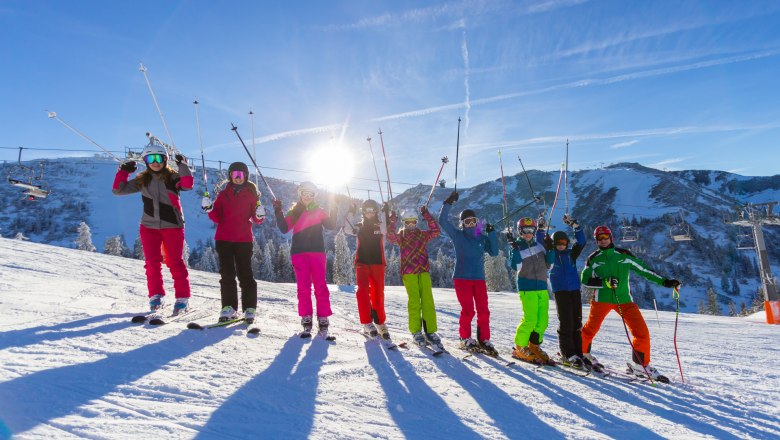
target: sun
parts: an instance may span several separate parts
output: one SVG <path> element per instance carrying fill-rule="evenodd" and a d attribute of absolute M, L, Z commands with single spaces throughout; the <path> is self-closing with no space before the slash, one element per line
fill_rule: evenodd
<path fill-rule="evenodd" d="M 354 170 L 354 160 L 350 151 L 345 148 L 337 146 L 325 146 L 314 151 L 309 157 L 309 169 L 313 174 L 313 179 L 315 183 L 329 188 L 333 188 L 344 185 L 352 178 Z"/>

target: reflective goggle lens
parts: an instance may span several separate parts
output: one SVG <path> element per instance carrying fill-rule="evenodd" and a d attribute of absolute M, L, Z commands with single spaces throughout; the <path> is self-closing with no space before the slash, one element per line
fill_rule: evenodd
<path fill-rule="evenodd" d="M 236 178 L 244 179 L 245 177 L 245 175 L 243 171 L 232 171 L 231 174 L 231 179 L 238 179 Z"/>
<path fill-rule="evenodd" d="M 404 223 L 407 226 L 412 226 L 417 224 L 417 220 L 405 220 Z"/>
<path fill-rule="evenodd" d="M 315 193 L 311 191 L 301 191 L 300 196 L 303 197 L 314 197 L 315 195 Z"/>
<path fill-rule="evenodd" d="M 164 160 L 164 156 L 160 154 L 151 154 L 146 156 L 145 155 L 144 159 L 147 164 L 158 163 L 163 163 Z"/>
<path fill-rule="evenodd" d="M 535 228 L 531 227 L 524 227 L 520 229 L 522 235 L 530 234 L 534 234 L 536 230 Z"/>
<path fill-rule="evenodd" d="M 599 234 L 597 237 L 597 241 L 606 240 L 604 239 L 608 239 L 611 237 L 607 234 Z"/>
<path fill-rule="evenodd" d="M 470 217 L 463 220 L 464 225 L 475 225 L 477 222 L 477 218 L 475 217 Z"/>
<path fill-rule="evenodd" d="M 568 245 L 568 242 L 564 241 L 557 241 L 556 243 L 555 241 L 555 246 L 564 246 Z"/>
<path fill-rule="evenodd" d="M 370 214 L 371 214 L 375 213 L 375 209 L 371 208 L 365 208 L 364 210 L 363 208 L 363 213 Z"/>

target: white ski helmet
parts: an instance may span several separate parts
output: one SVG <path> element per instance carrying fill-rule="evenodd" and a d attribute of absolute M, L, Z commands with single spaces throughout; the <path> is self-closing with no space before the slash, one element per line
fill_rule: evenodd
<path fill-rule="evenodd" d="M 154 142 L 150 142 L 144 149 L 141 154 L 141 158 L 145 160 L 146 156 L 154 154 L 159 154 L 163 156 L 166 161 L 168 160 L 168 153 L 166 149 L 162 146 Z"/>
<path fill-rule="evenodd" d="M 404 210 L 401 215 L 401 220 L 405 222 L 408 221 L 419 221 L 418 216 L 415 210 L 411 209 L 409 210 Z"/>
<path fill-rule="evenodd" d="M 305 191 L 308 191 L 314 193 L 315 197 L 317 196 L 318 190 L 317 186 L 313 183 L 309 181 L 303 181 L 298 187 L 297 191 L 299 198 L 301 197 L 301 193 Z"/>

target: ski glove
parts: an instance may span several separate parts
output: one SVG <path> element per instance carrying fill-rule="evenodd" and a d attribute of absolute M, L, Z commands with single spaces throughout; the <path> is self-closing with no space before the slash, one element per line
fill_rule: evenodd
<path fill-rule="evenodd" d="M 427 213 L 428 213 L 428 209 L 426 205 L 423 205 L 422 207 L 421 205 L 420 212 L 423 216 L 424 215 Z"/>
<path fill-rule="evenodd" d="M 451 205 L 455 203 L 459 199 L 459 195 L 457 191 L 453 191 L 445 200 L 443 203 L 446 204 Z"/>
<path fill-rule="evenodd" d="M 391 209 L 390 204 L 386 202 L 382 204 L 381 211 L 385 213 L 387 215 L 390 213 Z"/>
<path fill-rule="evenodd" d="M 676 288 L 680 286 L 681 282 L 675 279 L 665 279 L 662 283 L 664 287 L 669 288 Z"/>
<path fill-rule="evenodd" d="M 202 210 L 208 213 L 212 211 L 213 210 L 213 206 L 212 202 L 208 196 L 204 196 L 202 199 L 201 206 Z"/>
<path fill-rule="evenodd" d="M 537 225 L 538 229 L 541 229 L 545 227 L 546 226 L 546 222 L 544 216 L 540 216 L 537 220 Z"/>
<path fill-rule="evenodd" d="M 272 205 L 274 209 L 275 212 L 281 212 L 282 210 L 282 201 L 278 199 L 276 199 L 272 201 Z"/>
<path fill-rule="evenodd" d="M 618 279 L 614 277 L 610 277 L 608 280 L 608 284 L 611 289 L 617 289 L 619 283 Z"/>
<path fill-rule="evenodd" d="M 568 225 L 574 229 L 579 229 L 579 225 L 576 219 L 567 215 L 563 215 L 563 222 Z"/>
<path fill-rule="evenodd" d="M 551 237 L 549 235 L 545 235 L 544 240 L 544 246 L 546 250 L 549 250 L 554 249 L 553 241 Z"/>
<path fill-rule="evenodd" d="M 485 226 L 485 231 L 488 233 L 492 232 L 496 229 L 489 223 L 488 222 Z"/>
<path fill-rule="evenodd" d="M 258 219 L 262 219 L 265 218 L 266 214 L 265 209 L 262 205 L 258 203 L 256 207 L 255 215 Z"/>
<path fill-rule="evenodd" d="M 174 156 L 175 160 L 175 162 L 177 165 L 181 165 L 183 162 L 186 163 L 186 157 L 179 153 Z"/>
<path fill-rule="evenodd" d="M 129 173 L 133 173 L 137 170 L 137 166 L 135 161 L 130 160 L 130 161 L 125 162 L 120 165 L 120 169 Z"/>

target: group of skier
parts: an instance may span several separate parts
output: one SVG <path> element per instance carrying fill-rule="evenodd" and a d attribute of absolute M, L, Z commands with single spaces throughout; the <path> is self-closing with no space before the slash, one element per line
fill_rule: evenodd
<path fill-rule="evenodd" d="M 575 368 L 599 369 L 603 367 L 591 353 L 591 346 L 603 320 L 612 309 L 618 312 L 631 334 L 632 360 L 629 371 L 657 379 L 662 376 L 650 363 L 650 334 L 637 305 L 633 301 L 628 284 L 630 271 L 664 287 L 677 288 L 681 282 L 658 275 L 627 250 L 616 248 L 610 229 L 600 225 L 593 234 L 599 248 L 588 257 L 581 275 L 576 262 L 586 243 L 585 233 L 575 219 L 565 214 L 563 221 L 574 233 L 574 244 L 562 229 L 549 236 L 545 219 L 521 218 L 517 223 L 516 233 L 506 230 L 512 267 L 517 270 L 517 287 L 524 315 L 516 331 L 512 356 L 523 361 L 542 364 L 560 362 Z M 444 201 L 437 222 L 424 204 L 419 211 L 428 229 L 418 227 L 418 209 L 403 211 L 400 216 L 386 203 L 381 207 L 371 199 L 362 203 L 360 222 L 345 221 L 345 232 L 358 237 L 354 261 L 357 282 L 356 299 L 361 330 L 368 336 L 390 340 L 384 304 L 385 240 L 400 247 L 400 272 L 408 297 L 408 329 L 415 343 L 439 351 L 445 350 L 438 335 L 427 244 L 444 230 L 455 247 L 454 290 L 460 305 L 459 336 L 461 349 L 499 355 L 490 339 L 490 315 L 483 259 L 485 253 L 495 257 L 499 251 L 497 233 L 492 224 L 480 221 L 475 210 L 461 210 L 457 227 L 450 220 L 451 209 L 460 196 L 455 190 Z M 112 191 L 119 196 L 141 192 L 143 204 L 140 234 L 145 260 L 150 310 L 160 310 L 165 296 L 161 267 L 163 260 L 173 274 L 175 295 L 173 316 L 187 310 L 190 291 L 187 269 L 183 260 L 184 226 L 179 192 L 193 189 L 193 178 L 183 155 L 175 155 L 176 171 L 169 165 L 166 149 L 150 144 L 141 155 L 148 169 L 129 181 L 130 174 L 137 170 L 135 162 L 124 162 L 117 171 Z M 216 225 L 215 241 L 220 263 L 221 322 L 242 319 L 251 323 L 257 315 L 257 285 L 251 269 L 254 224 L 263 224 L 266 214 L 246 164 L 237 161 L 229 166 L 227 183 L 213 202 L 206 196 L 201 206 Z M 303 329 L 301 337 L 310 337 L 315 316 L 319 332 L 326 336 L 332 312 L 326 278 L 326 255 L 323 231 L 339 229 L 337 205 L 332 203 L 328 212 L 316 203 L 317 186 L 306 181 L 297 187 L 298 200 L 285 212 L 279 199 L 273 201 L 274 218 L 281 233 L 292 232 L 290 255 L 297 283 L 298 312 Z M 552 358 L 541 348 L 548 323 L 549 298 L 548 281 L 554 296 L 559 323 L 559 356 Z M 595 291 L 586 323 L 582 325 L 581 284 Z M 476 338 L 472 337 L 472 323 L 476 315 Z M 355 204 L 347 212 L 351 216 L 358 212 Z M 238 287 L 243 315 L 239 315 Z M 316 302 L 316 312 L 312 300 L 312 285 Z"/>

